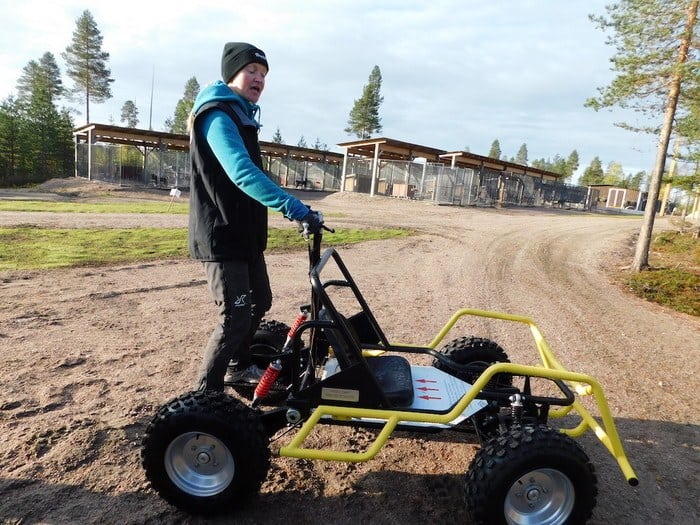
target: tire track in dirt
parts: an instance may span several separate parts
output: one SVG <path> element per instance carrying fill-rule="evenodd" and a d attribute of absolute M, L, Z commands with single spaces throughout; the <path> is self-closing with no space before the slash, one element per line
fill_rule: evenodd
<path fill-rule="evenodd" d="M 600 493 L 592 524 L 686 523 L 699 521 L 695 494 L 687 488 L 697 485 L 697 445 L 700 435 L 695 399 L 699 358 L 699 321 L 673 313 L 622 293 L 606 276 L 609 253 L 618 251 L 638 229 L 639 221 L 562 211 L 461 209 L 356 195 L 314 195 L 313 207 L 327 213 L 328 224 L 352 227 L 409 227 L 421 233 L 413 237 L 364 243 L 338 248 L 392 341 L 422 343 L 431 338 L 456 308 L 473 307 L 527 315 L 535 320 L 565 366 L 590 373 L 603 383 L 627 451 L 642 483 L 635 489 L 626 487 L 616 465 L 593 435 L 580 438 L 598 470 Z M 12 497 L 0 499 L 0 517 L 29 522 L 205 523 L 175 511 L 147 488 L 138 457 L 140 436 L 156 407 L 190 387 L 215 316 L 199 265 L 188 260 L 161 263 L 43 272 L 13 272 L 0 276 L 0 349 L 4 358 L 0 363 L 0 423 L 5 428 L 6 450 L 0 456 L 0 491 Z M 475 449 L 466 439 L 398 433 L 373 461 L 350 467 L 343 464 L 276 458 L 259 499 L 234 517 L 239 523 L 407 523 L 417 518 L 434 523 L 465 521 L 461 495 L 464 474 Z M 269 318 L 289 322 L 308 299 L 307 263 L 302 243 L 298 252 L 269 254 L 268 261 L 275 300 Z M 475 320 L 457 328 L 457 332 L 491 337 L 519 356 L 522 338 L 509 327 Z M 335 446 L 348 442 L 347 429 L 326 428 L 312 445 Z M 352 436 L 353 446 L 364 449 L 370 433 Z M 294 226 L 277 217 L 270 223 L 286 229 Z M 39 458 L 28 453 L 35 446 L 44 453 Z M 76 213 L 65 220 L 84 221 Z M 229 523 L 230 517 L 206 523 Z M 106 218 L 118 226 L 120 217 Z"/>

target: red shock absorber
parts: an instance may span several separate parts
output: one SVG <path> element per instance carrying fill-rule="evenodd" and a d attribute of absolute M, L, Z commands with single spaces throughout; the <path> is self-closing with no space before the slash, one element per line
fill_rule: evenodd
<path fill-rule="evenodd" d="M 288 348 L 291 343 L 293 337 L 300 325 L 308 319 L 308 312 L 302 310 L 297 316 L 293 324 L 289 330 L 285 343 L 283 347 L 284 350 L 288 349 Z"/>
<path fill-rule="evenodd" d="M 257 386 L 254 392 L 253 403 L 255 405 L 258 399 L 265 398 L 282 371 L 282 365 L 281 361 L 277 360 L 270 363 Z"/>

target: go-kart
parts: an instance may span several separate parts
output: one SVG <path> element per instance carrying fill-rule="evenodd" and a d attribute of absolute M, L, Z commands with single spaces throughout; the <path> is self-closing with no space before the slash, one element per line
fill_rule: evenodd
<path fill-rule="evenodd" d="M 236 507 L 250 501 L 266 478 L 272 455 L 327 461 L 360 462 L 372 459 L 395 431 L 473 433 L 481 446 L 466 470 L 464 498 L 470 523 L 546 524 L 585 523 L 591 515 L 597 498 L 597 479 L 590 459 L 575 439 L 591 429 L 616 460 L 629 485 L 637 485 L 637 477 L 626 457 L 601 385 L 590 376 L 567 370 L 557 361 L 536 324 L 527 317 L 465 308 L 455 312 L 439 333 L 425 346 L 390 343 L 336 249 L 321 250 L 323 230 L 304 234 L 308 244 L 311 297 L 291 327 L 280 321 L 262 321 L 251 347 L 255 363 L 267 370 L 258 385 L 229 383 L 235 394 L 201 391 L 188 392 L 162 405 L 146 429 L 142 449 L 142 464 L 152 488 L 169 503 L 189 513 L 206 515 L 235 512 Z M 478 316 L 528 326 L 541 362 L 538 367 L 511 363 L 504 349 L 492 340 L 472 336 L 455 338 L 436 350 L 463 316 Z M 306 440 L 318 425 L 345 425 L 375 429 L 375 441 L 363 452 L 305 447 Z M 287 445 L 271 451 L 271 438 L 284 429 L 296 433 Z M 576 425 L 555 429 L 548 422 L 565 416 Z M 597 408 L 596 418 L 582 403 L 581 396 L 592 396 Z M 423 355 L 431 365 L 412 364 Z"/>

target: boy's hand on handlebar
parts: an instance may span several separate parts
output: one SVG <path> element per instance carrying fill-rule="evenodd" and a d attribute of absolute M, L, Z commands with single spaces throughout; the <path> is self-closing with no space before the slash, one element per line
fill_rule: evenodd
<path fill-rule="evenodd" d="M 310 209 L 306 216 L 303 217 L 299 222 L 299 229 L 301 233 L 308 234 L 315 234 L 319 232 L 323 226 L 324 222 L 322 212 L 314 211 Z"/>

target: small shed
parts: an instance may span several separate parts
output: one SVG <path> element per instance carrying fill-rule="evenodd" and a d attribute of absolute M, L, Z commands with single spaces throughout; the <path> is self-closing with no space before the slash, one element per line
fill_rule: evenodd
<path fill-rule="evenodd" d="M 598 204 L 608 208 L 642 210 L 643 206 L 644 194 L 640 190 L 627 188 L 623 188 L 612 185 L 591 185 L 591 187 L 599 191 Z"/>

